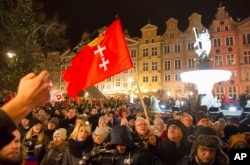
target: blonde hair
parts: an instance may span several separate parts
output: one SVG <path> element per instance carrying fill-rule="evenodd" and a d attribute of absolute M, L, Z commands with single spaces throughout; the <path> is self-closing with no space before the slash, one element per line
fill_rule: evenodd
<path fill-rule="evenodd" d="M 40 131 L 37 135 L 38 138 L 36 139 L 40 142 L 42 142 L 43 138 L 44 140 L 45 134 L 44 128 L 45 127 L 41 126 L 41 130 Z M 33 127 L 36 125 L 33 126 L 29 129 L 25 135 L 25 139 L 29 139 L 32 138 L 33 132 Z"/>
<path fill-rule="evenodd" d="M 74 129 L 70 135 L 69 138 L 76 140 L 77 140 L 77 137 L 80 129 L 82 126 L 87 134 L 87 136 L 90 136 L 92 133 L 91 129 L 89 125 L 85 123 L 80 123 L 76 124 L 76 125 Z"/>

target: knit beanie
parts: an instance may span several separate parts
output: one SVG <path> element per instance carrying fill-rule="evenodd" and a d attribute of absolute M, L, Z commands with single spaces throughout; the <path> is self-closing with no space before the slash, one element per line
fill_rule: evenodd
<path fill-rule="evenodd" d="M 62 138 L 61 139 L 65 140 L 67 136 L 67 132 L 65 128 L 60 128 L 56 130 L 53 135 L 53 139 L 55 136 Z"/>
<path fill-rule="evenodd" d="M 229 140 L 229 138 L 233 135 L 240 133 L 240 132 L 239 128 L 234 125 L 227 125 L 226 127 L 225 125 L 224 131 L 224 135 L 225 139 Z"/>
<path fill-rule="evenodd" d="M 55 117 L 54 117 L 47 123 L 54 123 L 56 127 L 58 127 L 59 121 L 59 119 Z"/>
<path fill-rule="evenodd" d="M 30 122 L 30 127 L 32 127 L 37 124 L 42 124 L 42 121 L 36 118 L 33 118 Z"/>
<path fill-rule="evenodd" d="M 96 128 L 93 133 L 93 135 L 97 135 L 102 137 L 104 141 L 105 140 L 106 140 L 108 136 L 109 132 L 108 129 L 100 127 L 96 127 Z"/>
<path fill-rule="evenodd" d="M 204 111 L 197 111 L 195 114 L 196 125 L 201 119 L 206 118 L 208 119 L 208 117 L 205 113 Z"/>
<path fill-rule="evenodd" d="M 135 120 L 135 116 L 129 115 L 127 118 L 128 121 L 133 120 L 131 119 Z"/>
<path fill-rule="evenodd" d="M 217 133 L 213 128 L 206 126 L 199 126 L 196 131 L 195 134 L 195 141 L 198 145 L 202 145 L 203 146 L 215 148 L 219 147 L 220 143 L 220 140 Z"/>
<path fill-rule="evenodd" d="M 183 123 L 181 121 L 177 120 L 169 119 L 171 120 L 168 120 L 167 124 L 167 128 L 168 130 L 169 126 L 174 125 L 180 128 L 183 134 L 185 133 L 183 132 L 185 132 Z"/>

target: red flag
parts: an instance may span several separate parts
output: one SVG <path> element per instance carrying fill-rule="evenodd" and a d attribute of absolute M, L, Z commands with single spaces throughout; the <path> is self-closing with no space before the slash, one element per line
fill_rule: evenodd
<path fill-rule="evenodd" d="M 116 19 L 102 34 L 87 45 L 83 47 L 83 49 L 72 59 L 72 63 L 70 67 L 63 71 L 63 77 L 66 82 L 68 82 L 67 92 L 71 97 L 76 98 L 78 93 L 82 90 L 108 78 L 123 71 L 133 67 L 133 65 L 128 49 L 123 31 L 121 25 L 120 20 Z"/>

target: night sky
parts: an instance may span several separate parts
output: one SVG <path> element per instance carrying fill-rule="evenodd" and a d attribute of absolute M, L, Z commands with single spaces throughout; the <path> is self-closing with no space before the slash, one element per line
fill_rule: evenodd
<path fill-rule="evenodd" d="M 221 2 L 231 17 L 235 20 L 238 18 L 244 19 L 250 16 L 249 0 L 43 0 L 47 14 L 50 15 L 57 12 L 60 17 L 60 19 L 66 23 L 68 27 L 68 36 L 71 42 L 71 45 L 74 46 L 78 44 L 84 31 L 88 31 L 90 33 L 103 26 L 107 26 L 115 19 L 115 15 L 118 15 L 122 23 L 123 28 L 128 30 L 131 37 L 141 37 L 141 33 L 140 29 L 147 24 L 150 19 L 151 24 L 158 26 L 158 33 L 159 35 L 163 34 L 166 28 L 165 22 L 172 17 L 179 20 L 179 27 L 182 31 L 186 30 L 188 23 L 188 18 L 194 11 L 202 15 L 202 22 L 205 27 L 208 27 L 213 19 Z"/>

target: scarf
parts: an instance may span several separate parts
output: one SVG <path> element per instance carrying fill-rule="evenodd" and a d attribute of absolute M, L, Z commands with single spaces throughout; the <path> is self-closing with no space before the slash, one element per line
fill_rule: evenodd
<path fill-rule="evenodd" d="M 92 139 L 90 135 L 85 141 L 77 141 L 73 139 L 69 139 L 69 140 L 68 144 L 70 153 L 75 157 L 79 158 L 83 158 L 82 157 L 84 153 L 85 152 L 89 152 L 87 151 L 91 150 L 93 142 L 92 143 Z"/>

